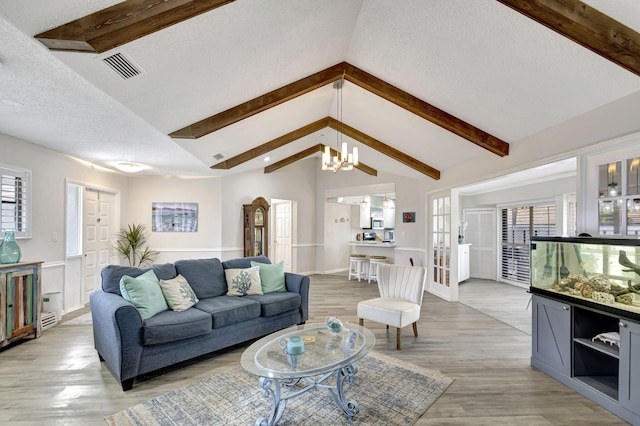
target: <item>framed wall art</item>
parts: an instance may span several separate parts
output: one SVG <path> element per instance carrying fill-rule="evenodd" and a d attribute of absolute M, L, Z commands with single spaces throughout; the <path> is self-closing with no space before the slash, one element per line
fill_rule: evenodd
<path fill-rule="evenodd" d="M 405 223 L 411 223 L 415 222 L 415 212 L 403 212 L 402 216 L 404 224 Z"/>
<path fill-rule="evenodd" d="M 198 203 L 168 202 L 152 202 L 152 232 L 197 232 L 198 224 Z"/>

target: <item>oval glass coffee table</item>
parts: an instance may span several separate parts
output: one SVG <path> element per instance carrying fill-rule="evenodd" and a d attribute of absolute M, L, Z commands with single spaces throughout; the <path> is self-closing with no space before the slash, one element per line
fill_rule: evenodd
<path fill-rule="evenodd" d="M 359 405 L 355 400 L 345 401 L 344 384 L 354 382 L 357 371 L 356 362 L 365 356 L 375 345 L 375 335 L 364 327 L 347 323 L 339 333 L 333 333 L 323 324 L 310 324 L 293 327 L 273 333 L 255 342 L 245 350 L 241 358 L 241 365 L 248 372 L 259 377 L 259 385 L 264 396 L 271 399 L 272 403 L 271 413 L 268 419 L 263 417 L 257 419 L 255 425 L 264 426 L 275 425 L 282 416 L 288 400 L 295 398 L 315 388 L 326 389 L 339 409 L 352 421 L 359 410 Z"/>

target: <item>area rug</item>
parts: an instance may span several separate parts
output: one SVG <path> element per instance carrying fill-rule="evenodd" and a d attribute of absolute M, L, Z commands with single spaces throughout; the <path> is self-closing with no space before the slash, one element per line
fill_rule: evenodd
<path fill-rule="evenodd" d="M 279 426 L 299 425 L 413 425 L 420 417 L 454 381 L 435 370 L 429 370 L 373 351 L 357 363 L 358 369 L 355 382 L 344 389 L 347 400 L 354 399 L 359 403 L 360 411 L 350 423 L 333 402 L 327 391 L 323 389 L 314 389 L 288 402 Z M 112 415 L 105 418 L 108 424 L 114 426 L 137 425 L 141 426 L 164 425 L 253 425 L 258 417 L 269 417 L 271 405 L 270 400 L 263 396 L 258 386 L 258 379 L 239 367 L 234 367 Z"/>

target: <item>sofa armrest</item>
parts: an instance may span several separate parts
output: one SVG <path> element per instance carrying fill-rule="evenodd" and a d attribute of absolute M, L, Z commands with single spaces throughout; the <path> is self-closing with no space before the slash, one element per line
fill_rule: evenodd
<path fill-rule="evenodd" d="M 93 324 L 94 346 L 102 360 L 104 360 L 111 370 L 124 385 L 125 380 L 133 379 L 137 374 L 143 348 L 141 338 L 143 324 L 139 313 L 133 304 L 118 295 L 98 290 L 91 293 L 90 298 L 90 306 Z"/>
<path fill-rule="evenodd" d="M 299 293 L 301 297 L 301 323 L 308 321 L 309 313 L 308 306 L 309 294 L 310 280 L 308 276 L 294 273 L 285 272 L 285 284 L 287 291 Z"/>

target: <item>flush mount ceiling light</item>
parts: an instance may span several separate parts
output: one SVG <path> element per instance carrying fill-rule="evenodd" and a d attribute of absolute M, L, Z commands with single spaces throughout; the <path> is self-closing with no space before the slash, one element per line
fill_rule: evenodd
<path fill-rule="evenodd" d="M 128 173 L 136 173 L 142 171 L 144 168 L 141 164 L 128 162 L 120 162 L 113 165 L 119 170 Z"/>
<path fill-rule="evenodd" d="M 332 157 L 330 147 L 326 144 L 325 150 L 322 156 L 322 170 L 326 170 L 333 171 L 334 173 L 340 170 L 348 171 L 359 165 L 358 156 L 358 147 L 353 147 L 353 153 L 348 153 L 348 147 L 346 142 L 342 141 L 342 133 L 341 128 L 343 120 L 342 117 L 342 88 L 344 81 L 344 75 L 343 78 L 335 82 L 333 87 L 337 90 L 336 102 L 337 106 L 337 116 L 339 125 L 337 131 L 337 136 L 336 147 L 338 151 L 337 155 Z"/>

